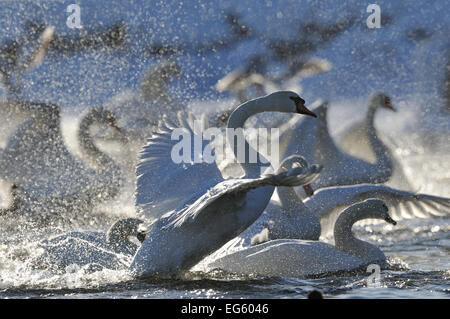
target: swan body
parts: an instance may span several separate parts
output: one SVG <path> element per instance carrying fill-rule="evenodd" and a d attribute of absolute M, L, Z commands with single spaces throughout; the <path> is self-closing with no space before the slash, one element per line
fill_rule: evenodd
<path fill-rule="evenodd" d="M 275 186 L 285 185 L 289 186 L 308 184 L 320 172 L 320 167 L 313 165 L 307 168 L 296 168 L 290 171 L 261 177 L 261 160 L 251 163 L 248 157 L 250 147 L 243 138 L 246 159 L 240 164 L 246 174 L 240 178 L 224 180 L 214 161 L 210 163 L 190 161 L 178 164 L 171 158 L 174 142 L 170 137 L 176 128 L 167 123 L 161 127 L 161 131 L 154 134 L 142 151 L 137 169 L 136 205 L 139 213 L 153 217 L 156 221 L 152 223 L 146 239 L 136 254 L 130 267 L 130 271 L 134 276 L 155 275 L 174 275 L 190 269 L 202 259 L 242 232 L 260 216 L 272 196 Z M 312 113 L 304 107 L 304 101 L 297 94 L 287 91 L 281 91 L 245 103 L 238 107 L 229 118 L 228 128 L 242 128 L 246 120 L 250 115 L 262 112 L 273 111 L 308 114 Z M 190 118 L 180 116 L 180 121 L 191 140 L 198 135 Z M 238 146 L 236 142 L 233 149 L 234 155 L 238 159 Z M 172 187 L 183 184 L 174 193 Z M 200 154 L 204 152 L 201 144 Z"/>
<path fill-rule="evenodd" d="M 366 128 L 368 137 L 372 148 L 378 160 L 373 164 L 345 153 L 338 148 L 329 134 L 328 130 L 326 117 L 328 104 L 323 103 L 313 111 L 318 114 L 319 121 L 310 121 L 307 119 L 292 119 L 280 128 L 280 140 L 283 141 L 280 145 L 280 159 L 289 155 L 296 154 L 304 156 L 308 162 L 318 163 L 324 165 L 324 171 L 313 184 L 313 188 L 342 185 L 350 185 L 364 183 L 383 183 L 389 180 L 392 174 L 393 168 L 391 152 L 377 137 L 373 124 L 373 116 L 366 123 Z M 391 109 L 389 98 L 379 92 L 371 96 L 369 103 L 371 111 L 381 106 Z M 310 134 L 302 139 L 298 139 L 302 132 L 307 132 Z"/>
<path fill-rule="evenodd" d="M 25 102 L 16 103 L 20 109 L 31 114 L 31 118 L 19 127 L 9 141 L 7 146 L 0 154 L 0 171 L 4 180 L 20 184 L 22 196 L 28 198 L 24 203 L 24 212 L 36 211 L 35 208 L 50 211 L 60 206 L 77 208 L 81 204 L 84 211 L 92 203 L 114 197 L 118 192 L 121 181 L 120 169 L 111 159 L 97 148 L 90 134 L 90 128 L 96 124 L 106 125 L 116 129 L 114 115 L 108 111 L 98 108 L 91 109 L 84 115 L 79 127 L 78 137 L 83 155 L 90 165 L 85 164 L 73 157 L 64 144 L 60 126 L 60 110 L 57 105 Z M 38 203 L 45 202 L 50 205 L 49 210 Z"/>
<path fill-rule="evenodd" d="M 128 237 L 135 237 L 142 241 L 143 239 L 138 228 L 144 221 L 134 218 L 125 218 L 119 220 L 112 225 L 106 233 L 100 232 L 72 232 L 65 234 L 43 241 L 39 244 L 40 248 L 44 249 L 44 253 L 38 257 L 35 263 L 48 263 L 62 267 L 66 267 L 70 265 L 75 264 L 81 267 L 90 264 L 96 264 L 109 269 L 113 269 L 126 268 L 128 265 L 126 261 L 132 257 L 138 248 L 136 244 L 130 241 Z"/>
<path fill-rule="evenodd" d="M 212 188 L 192 204 L 183 209 L 163 216 L 150 226 L 150 230 L 145 240 L 136 254 L 130 268 L 131 273 L 135 276 L 151 275 L 166 276 L 171 276 L 190 269 L 205 257 L 219 248 L 225 243 L 238 235 L 256 220 L 264 209 L 273 191 L 273 186 L 309 183 L 316 175 L 315 169 L 304 173 L 301 168 L 297 173 L 295 170 L 275 175 L 270 175 L 254 179 L 235 179 L 223 181 Z"/>
<path fill-rule="evenodd" d="M 384 263 L 386 258 L 383 252 L 377 247 L 354 237 L 351 230 L 354 223 L 365 218 L 372 218 L 381 219 L 395 225 L 396 223 L 388 213 L 388 209 L 381 200 L 371 199 L 351 206 L 341 213 L 338 219 L 334 230 L 335 240 L 335 246 L 330 245 L 322 242 L 293 239 L 280 239 L 249 247 L 213 261 L 209 266 L 213 268 L 219 268 L 228 272 L 246 275 L 293 277 L 304 277 L 327 274 L 343 271 L 351 271 L 372 263 Z"/>

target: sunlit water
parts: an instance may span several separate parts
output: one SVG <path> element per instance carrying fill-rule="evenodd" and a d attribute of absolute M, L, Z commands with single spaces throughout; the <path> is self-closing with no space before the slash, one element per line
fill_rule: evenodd
<path fill-rule="evenodd" d="M 361 271 L 317 278 L 273 278 L 241 277 L 235 274 L 226 274 L 219 271 L 188 273 L 184 279 L 170 280 L 143 279 L 137 280 L 130 277 L 126 271 L 98 270 L 87 267 L 70 266 L 65 269 L 33 268 L 28 262 L 42 251 L 36 246 L 40 240 L 71 230 L 105 230 L 118 217 L 133 216 L 131 189 L 112 203 L 97 209 L 102 218 L 93 218 L 83 223 L 43 228 L 25 227 L 20 219 L 4 217 L 0 223 L 0 298 L 29 298 L 40 297 L 63 298 L 253 298 L 303 298 L 312 289 L 321 289 L 327 298 L 446 298 L 450 296 L 450 218 L 438 218 L 401 220 L 396 227 L 380 225 L 358 225 L 354 228 L 358 237 L 378 245 L 388 257 L 390 266 L 381 272 L 380 287 L 368 286 L 368 273 Z M 377 117 L 377 127 L 385 135 L 395 140 L 399 147 L 396 152 L 414 189 L 435 195 L 450 196 L 449 183 L 450 165 L 448 147 L 448 117 L 434 116 L 435 127 L 427 128 L 423 121 L 434 115 L 420 113 L 418 104 L 404 102 L 400 104 L 397 121 L 382 112 Z M 348 118 L 347 114 L 360 106 L 360 100 L 347 102 L 330 109 L 330 128 L 333 133 Z M 74 129 L 68 126 L 66 140 L 70 143 L 70 131 Z M 432 145 L 426 142 L 431 139 L 435 141 Z"/>

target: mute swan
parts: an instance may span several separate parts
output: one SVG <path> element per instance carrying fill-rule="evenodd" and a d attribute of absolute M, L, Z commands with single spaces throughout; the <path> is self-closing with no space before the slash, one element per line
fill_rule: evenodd
<path fill-rule="evenodd" d="M 207 119 L 202 115 L 198 128 L 193 127 L 195 119 L 192 114 L 184 115 L 178 112 L 178 118 L 180 126 L 167 119 L 163 122 L 158 131 L 153 133 L 152 138 L 148 139 L 148 144 L 142 149 L 140 157 L 141 161 L 136 170 L 137 178 L 137 187 L 147 190 L 137 192 L 136 197 L 137 214 L 143 214 L 146 218 L 157 219 L 169 211 L 176 209 L 180 202 L 190 197 L 200 189 L 205 190 L 223 180 L 222 175 L 215 162 L 209 163 L 202 161 L 196 164 L 192 159 L 201 158 L 211 147 L 208 137 L 202 139 L 198 131 L 203 132 L 207 129 Z M 296 93 L 288 91 L 279 91 L 269 95 L 248 101 L 235 109 L 227 124 L 227 128 L 234 129 L 238 133 L 248 118 L 255 114 L 266 112 L 298 113 L 312 116 L 316 116 L 304 106 L 305 101 L 299 97 Z M 171 136 L 180 128 L 185 131 L 185 135 L 191 137 L 190 150 L 191 162 L 175 163 L 171 157 L 172 149 L 180 142 L 176 140 L 177 134 L 172 140 Z M 240 167 L 245 168 L 245 177 L 259 177 L 261 173 L 261 153 L 256 164 L 248 163 Z M 245 154 L 249 154 L 250 147 L 243 137 L 242 139 L 245 143 Z M 177 192 L 173 192 L 173 185 L 184 185 Z M 194 137 L 199 141 L 196 149 Z M 237 148 L 231 151 L 236 152 Z M 187 179 L 190 183 L 186 184 Z"/>
<path fill-rule="evenodd" d="M 175 116 L 176 112 L 180 109 L 180 104 L 170 91 L 170 82 L 180 77 L 181 71 L 179 65 L 170 60 L 162 60 L 159 64 L 149 70 L 144 76 L 140 84 L 140 91 L 136 92 L 130 90 L 126 90 L 113 97 L 104 107 L 119 116 L 118 124 L 124 129 L 125 139 L 119 140 L 122 145 L 126 147 L 126 152 L 120 152 L 118 159 L 124 170 L 130 173 L 130 178 L 134 178 L 134 171 L 137 163 L 136 159 L 139 152 L 147 137 L 151 135 L 164 115 Z M 115 145 L 107 144 L 111 141 L 117 141 L 115 134 L 110 130 L 106 131 L 101 131 L 95 136 L 100 143 L 101 146 L 107 149 L 114 149 Z"/>
<path fill-rule="evenodd" d="M 158 219 L 149 226 L 148 236 L 136 254 L 129 270 L 134 276 L 151 275 L 173 275 L 189 269 L 206 256 L 243 231 L 257 219 L 268 203 L 276 186 L 285 185 L 289 186 L 307 184 L 318 175 L 320 167 L 313 165 L 307 168 L 295 168 L 288 172 L 260 177 L 262 164 L 258 157 L 255 164 L 249 161 L 250 147 L 243 137 L 242 131 L 237 130 L 236 135 L 241 135 L 245 151 L 245 160 L 240 164 L 245 173 L 243 178 L 223 180 L 215 163 L 205 163 L 204 158 L 200 163 L 190 160 L 186 163 L 175 164 L 173 156 L 173 148 L 175 144 L 171 137 L 176 127 L 171 127 L 166 123 L 159 132 L 155 133 L 141 153 L 140 160 L 136 170 L 137 177 L 136 202 L 138 213 Z M 244 103 L 233 112 L 228 122 L 228 128 L 242 128 L 246 119 L 252 114 L 270 111 L 310 114 L 314 115 L 304 105 L 304 100 L 293 92 L 281 91 Z M 189 118 L 180 118 L 191 142 L 199 138 L 198 134 L 192 125 L 188 123 Z M 230 133 L 227 140 L 233 145 L 234 157 L 239 158 L 237 143 L 233 142 L 234 136 Z M 189 149 L 192 147 L 199 157 L 205 152 L 202 144 L 196 149 L 190 142 Z M 174 194 L 173 189 L 174 185 L 182 185 Z"/>
<path fill-rule="evenodd" d="M 4 180 L 20 184 L 22 196 L 26 198 L 24 210 L 28 213 L 36 210 L 49 211 L 54 214 L 58 207 L 62 205 L 66 208 L 75 209 L 79 206 L 84 210 L 95 203 L 114 197 L 118 193 L 121 180 L 121 173 L 117 165 L 105 154 L 100 151 L 95 144 L 89 130 L 96 124 L 106 125 L 114 129 L 119 130 L 115 123 L 115 118 L 112 113 L 100 108 L 92 108 L 84 114 L 80 123 L 78 133 L 78 138 L 82 152 L 85 158 L 93 168 L 88 166 L 72 156 L 65 146 L 61 132 L 60 121 L 60 110 L 57 105 L 19 101 L 13 104 L 19 112 L 28 112 L 32 117 L 19 127 L 9 141 L 7 146 L 0 154 L 0 171 Z M 43 201 L 46 205 L 40 205 Z"/>
<path fill-rule="evenodd" d="M 352 225 L 358 221 L 368 218 L 381 219 L 394 225 L 397 223 L 389 216 L 387 206 L 380 200 L 371 199 L 353 205 L 342 212 L 336 222 L 334 230 L 335 246 L 330 245 L 323 242 L 291 239 L 280 239 L 249 247 L 213 261 L 208 267 L 213 268 L 218 268 L 229 272 L 246 275 L 293 277 L 304 277 L 327 274 L 343 271 L 355 270 L 366 265 L 376 263 L 385 263 L 386 258 L 383 252 L 377 247 L 369 243 L 355 238 L 352 232 Z"/>
<path fill-rule="evenodd" d="M 306 119 L 293 119 L 286 123 L 280 127 L 280 159 L 289 155 L 296 154 L 304 156 L 308 162 L 316 162 L 324 166 L 323 172 L 313 184 L 313 188 L 320 188 L 329 186 L 344 185 L 350 185 L 364 183 L 382 183 L 388 181 L 392 174 L 393 166 L 391 152 L 378 138 L 372 122 L 366 125 L 369 141 L 377 159 L 375 164 L 370 163 L 342 152 L 336 145 L 329 134 L 327 126 L 326 114 L 328 103 L 322 103 L 318 108 L 314 109 L 321 121 L 309 121 Z M 369 104 L 374 105 L 373 108 L 380 106 L 391 109 L 390 100 L 384 95 L 380 93 L 375 93 L 371 98 Z M 304 132 L 309 132 L 305 137 Z M 301 135 L 305 138 L 300 139 Z"/>
<path fill-rule="evenodd" d="M 175 114 L 180 108 L 177 99 L 171 94 L 169 85 L 171 81 L 177 78 L 181 75 L 181 71 L 180 66 L 173 61 L 169 60 L 162 60 L 159 64 L 149 70 L 144 76 L 140 84 L 140 91 L 136 92 L 129 91 L 125 91 L 117 95 L 110 100 L 105 107 L 119 116 L 119 123 L 121 127 L 127 130 L 127 133 L 131 135 L 131 140 L 138 139 L 141 146 L 146 137 L 149 136 L 156 127 L 164 114 Z"/>
<path fill-rule="evenodd" d="M 18 94 L 22 89 L 22 77 L 25 72 L 39 65 L 42 61 L 53 39 L 55 27 L 51 26 L 47 26 L 39 30 L 39 39 L 30 39 L 29 37 L 25 37 L 19 40 L 10 40 L 0 48 L 0 78 L 3 85 L 7 90 L 9 94 Z M 23 48 L 31 45 L 32 48 L 30 54 L 24 56 L 24 52 L 28 51 Z M 32 36 L 38 32 L 32 32 Z"/>
<path fill-rule="evenodd" d="M 382 93 L 375 93 L 370 97 L 364 120 L 353 125 L 343 132 L 338 134 L 337 139 L 339 146 L 350 155 L 359 157 L 371 162 L 376 162 L 376 157 L 370 145 L 367 132 L 368 130 L 370 134 L 374 134 L 375 129 L 374 126 L 375 115 L 378 110 L 382 108 L 396 112 L 396 110 L 392 107 L 390 99 L 388 96 Z M 382 103 L 374 101 L 376 98 L 380 99 Z"/>
<path fill-rule="evenodd" d="M 36 264 L 52 264 L 61 267 L 65 267 L 74 264 L 80 266 L 84 266 L 88 264 L 96 264 L 109 269 L 126 268 L 127 266 L 126 260 L 120 256 L 131 258 L 135 253 L 139 246 L 130 241 L 130 237 L 135 237 L 141 242 L 145 239 L 138 228 L 144 221 L 134 218 L 125 218 L 117 221 L 110 227 L 106 233 L 100 232 L 73 232 L 65 234 L 40 242 L 39 247 L 45 250 L 33 263 Z"/>
<path fill-rule="evenodd" d="M 380 141 L 381 145 L 385 145 L 381 141 L 379 132 L 377 133 L 374 125 L 375 115 L 378 110 L 383 108 L 395 112 L 397 111 L 392 107 L 390 97 L 382 93 L 375 93 L 370 97 L 367 110 L 364 120 L 354 125 L 342 132 L 336 135 L 336 139 L 341 150 L 349 155 L 362 159 L 371 163 L 376 163 L 380 157 L 379 153 L 375 153 L 376 149 L 371 141 L 371 137 L 375 136 Z M 392 163 L 393 173 L 386 185 L 397 187 L 404 189 L 410 189 L 411 187 L 401 165 L 396 158 L 395 155 L 390 152 L 389 148 L 385 146 L 385 153 L 389 156 Z"/>

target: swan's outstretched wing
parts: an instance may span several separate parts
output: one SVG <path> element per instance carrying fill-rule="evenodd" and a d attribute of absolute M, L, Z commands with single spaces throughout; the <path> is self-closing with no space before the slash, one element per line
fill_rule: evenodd
<path fill-rule="evenodd" d="M 278 186 L 295 186 L 308 184 L 316 178 L 322 169 L 321 165 L 312 165 L 306 168 L 297 167 L 287 172 L 283 172 L 278 174 L 272 174 L 254 179 L 232 179 L 224 181 L 211 188 L 202 196 L 198 198 L 195 202 L 183 209 L 167 217 L 171 220 L 165 229 L 175 228 L 189 222 L 193 222 L 208 206 L 213 204 L 218 201 L 222 201 L 226 204 L 228 208 L 234 211 L 245 205 L 245 194 L 249 191 L 256 188 L 269 185 Z"/>
<path fill-rule="evenodd" d="M 371 198 L 375 198 L 383 200 L 389 208 L 391 216 L 396 220 L 414 218 L 443 217 L 450 216 L 450 198 L 440 197 L 431 195 L 421 194 L 395 189 L 384 185 L 362 184 L 358 185 L 324 188 L 319 190 L 310 198 L 305 201 L 305 204 L 315 212 L 321 221 L 322 227 L 322 235 L 326 235 L 333 232 L 334 223 L 342 210 L 352 204 L 358 202 Z"/>
<path fill-rule="evenodd" d="M 203 116 L 202 121 L 197 121 L 191 113 L 185 114 L 178 112 L 179 125 L 166 119 L 160 123 L 160 127 L 147 142 L 139 156 L 140 161 L 137 166 L 136 173 L 137 177 L 136 194 L 136 201 L 137 213 L 148 218 L 155 219 L 170 211 L 177 209 L 200 190 L 205 190 L 223 180 L 215 161 L 208 163 L 204 161 L 202 155 L 208 145 L 209 140 L 203 140 L 197 129 L 203 130 L 206 125 L 206 120 Z M 187 161 L 180 162 L 180 158 L 173 158 L 172 153 L 176 156 L 180 155 L 175 147 L 177 144 L 186 146 L 181 153 L 187 152 Z M 200 159 L 200 163 L 196 163 L 194 159 Z"/>

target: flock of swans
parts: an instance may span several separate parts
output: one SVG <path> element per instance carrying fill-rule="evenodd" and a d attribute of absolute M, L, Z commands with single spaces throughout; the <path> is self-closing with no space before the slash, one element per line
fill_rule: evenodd
<path fill-rule="evenodd" d="M 372 263 L 385 264 L 386 258 L 383 252 L 373 244 L 355 238 L 351 228 L 356 222 L 367 219 L 378 219 L 393 225 L 402 218 L 448 216 L 450 211 L 450 199 L 396 189 L 383 184 L 392 178 L 395 160 L 390 149 L 378 138 L 374 125 L 375 112 L 379 109 L 394 110 L 389 97 L 378 92 L 371 96 L 365 121 L 362 125 L 368 145 L 375 155 L 374 163 L 350 155 L 337 146 L 327 129 L 327 103 L 321 103 L 311 111 L 300 96 L 290 90 L 277 92 L 247 101 L 234 109 L 227 121 L 226 129 L 244 128 L 247 120 L 254 115 L 268 112 L 289 114 L 292 118 L 280 126 L 279 154 L 261 154 L 250 136 L 243 137 L 246 155 L 245 161 L 236 163 L 239 172 L 225 179 L 224 168 L 217 162 L 176 163 L 171 157 L 173 147 L 179 142 L 172 138 L 174 130 L 181 129 L 188 133 L 192 140 L 199 138 L 208 126 L 208 119 L 202 114 L 200 131 L 195 126 L 196 119 L 191 113 L 179 111 L 176 118 L 162 117 L 157 127 L 152 125 L 151 134 L 140 151 L 135 169 L 135 206 L 137 218 L 121 218 L 106 232 L 71 232 L 41 241 L 38 246 L 44 252 L 31 262 L 36 266 L 54 265 L 58 267 L 94 265 L 110 269 L 127 269 L 132 276 L 180 276 L 199 265 L 245 275 L 299 277 L 353 270 Z M 135 142 L 136 134 L 118 126 L 114 112 L 96 106 L 82 115 L 77 134 L 82 155 L 79 159 L 68 150 L 62 137 L 60 109 L 57 105 L 18 100 L 2 104 L 13 112 L 25 114 L 26 120 L 17 128 L 0 154 L 0 178 L 11 184 L 11 206 L 0 210 L 0 218 L 15 218 L 20 214 L 47 223 L 53 218 L 70 220 L 75 217 L 89 219 L 89 212 L 97 205 L 117 196 L 126 177 L 125 169 L 98 147 L 94 129 L 100 127 L 125 144 Z M 228 134 L 225 139 L 232 147 L 233 156 L 238 159 L 238 147 Z M 280 166 L 268 171 L 265 163 L 275 163 L 275 155 L 282 159 Z M 202 152 L 210 143 L 202 139 L 200 150 L 192 145 L 191 153 Z M 258 154 L 256 163 L 251 163 L 247 155 L 252 150 Z M 321 239 L 334 237 L 334 246 Z"/>

